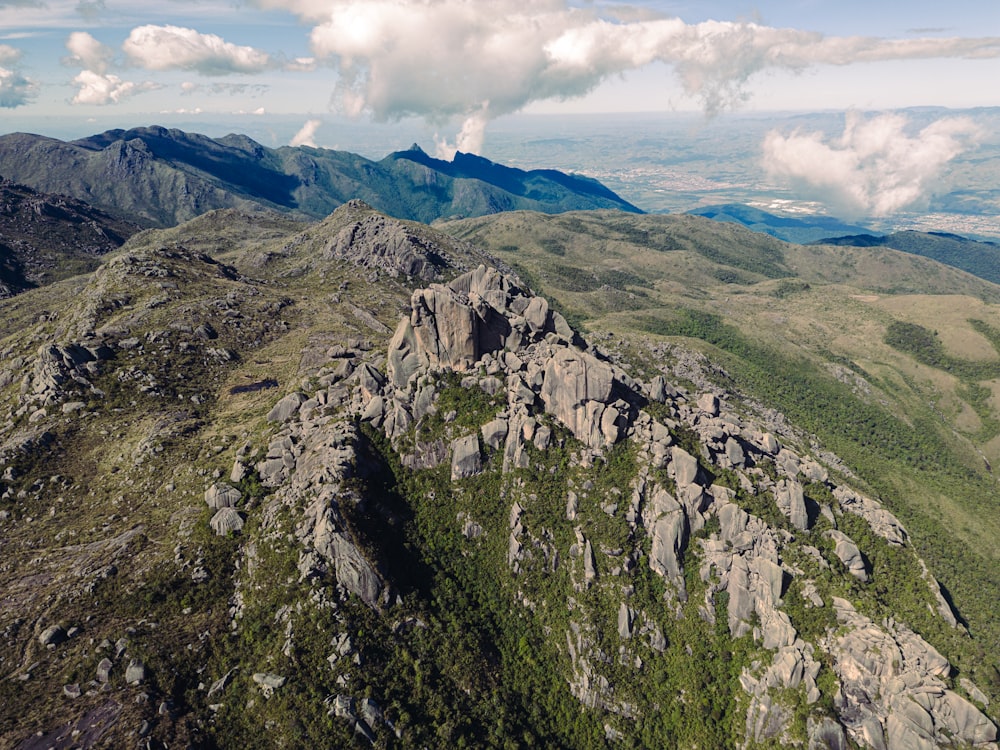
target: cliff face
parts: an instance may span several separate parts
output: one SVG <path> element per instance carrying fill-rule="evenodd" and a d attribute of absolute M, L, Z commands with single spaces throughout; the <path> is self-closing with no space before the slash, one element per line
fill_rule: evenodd
<path fill-rule="evenodd" d="M 67 306 L 28 330 L 4 338 L 3 515 L 3 743 L 15 746 L 136 742 L 230 746 L 238 743 L 283 745 L 651 747 L 996 747 L 996 726 L 984 712 L 988 697 L 925 638 L 968 638 L 897 518 L 851 482 L 848 468 L 793 429 L 774 430 L 724 392 L 683 388 L 667 366 L 639 366 L 589 343 L 516 276 L 452 240 L 353 205 L 295 239 L 224 262 L 177 248 L 138 248 L 105 265 Z"/>

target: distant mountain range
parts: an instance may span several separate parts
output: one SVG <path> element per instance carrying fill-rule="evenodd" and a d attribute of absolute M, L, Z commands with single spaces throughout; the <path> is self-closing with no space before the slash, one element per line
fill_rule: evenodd
<path fill-rule="evenodd" d="M 155 126 L 123 130 L 113 130 L 71 142 L 19 132 L 0 137 L 0 175 L 43 192 L 64 193 L 117 216 L 125 216 L 151 227 L 170 227 L 214 209 L 264 207 L 309 218 L 323 218 L 344 202 L 357 198 L 395 217 L 427 222 L 440 218 L 469 217 L 510 210 L 532 210 L 549 213 L 583 209 L 613 208 L 631 212 L 641 212 L 593 179 L 549 170 L 524 171 L 498 165 L 483 158 L 459 153 L 452 162 L 431 158 L 416 145 L 376 162 L 352 153 L 306 147 L 267 148 L 244 135 L 228 135 L 218 139 Z"/>
<path fill-rule="evenodd" d="M 720 204 L 693 210 L 688 213 L 720 221 L 740 224 L 755 231 L 762 232 L 786 241 L 805 244 L 836 236 L 865 234 L 871 232 L 870 228 L 846 223 L 834 217 L 826 216 L 806 216 L 801 218 L 783 217 L 743 204 Z"/>
<path fill-rule="evenodd" d="M 950 233 L 905 231 L 882 235 L 873 234 L 869 228 L 848 224 L 830 216 L 812 216 L 800 218 L 782 217 L 743 204 L 723 204 L 699 209 L 688 213 L 723 222 L 739 224 L 756 231 L 790 242 L 801 244 L 822 244 L 868 248 L 885 247 L 929 258 L 962 270 L 989 281 L 1000 284 L 1000 247 L 997 243 L 978 241 Z"/>

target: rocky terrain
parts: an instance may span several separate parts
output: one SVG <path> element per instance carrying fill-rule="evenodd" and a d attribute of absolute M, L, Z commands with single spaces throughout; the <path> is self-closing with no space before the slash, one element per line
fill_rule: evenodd
<path fill-rule="evenodd" d="M 723 368 L 680 340 L 579 332 L 505 262 L 464 241 L 350 201 L 323 221 L 303 228 L 272 221 L 256 241 L 234 242 L 214 227 L 241 223 L 237 212 L 205 217 L 188 227 L 139 235 L 94 273 L 23 294 L 4 304 L 0 375 L 0 745 L 21 748 L 142 746 L 609 747 L 996 748 L 998 687 L 984 659 L 977 672 L 967 656 L 989 643 L 948 600 L 904 525 L 852 468 L 807 430 L 745 394 L 721 388 Z"/>
<path fill-rule="evenodd" d="M 267 148 L 247 137 L 233 134 L 218 139 L 155 126 L 128 130 L 115 130 L 70 142 L 24 133 L 0 135 L 0 174 L 37 190 L 70 195 L 109 213 L 149 227 L 170 227 L 215 209 L 230 208 L 245 210 L 262 207 L 312 219 L 322 218 L 350 199 L 361 198 L 390 216 L 427 222 L 443 217 L 465 217 L 518 209 L 553 212 L 582 209 L 612 208 L 636 213 L 640 211 L 594 180 L 551 170 L 521 170 L 505 167 L 471 155 L 459 154 L 452 163 L 429 158 L 417 145 L 376 162 L 348 152 L 302 147 Z"/>
<path fill-rule="evenodd" d="M 118 247 L 140 228 L 127 220 L 117 219 L 82 202 L 68 197 L 39 193 L 25 186 L 0 179 L 0 297 L 8 297 L 27 289 L 96 269 L 102 255 Z"/>

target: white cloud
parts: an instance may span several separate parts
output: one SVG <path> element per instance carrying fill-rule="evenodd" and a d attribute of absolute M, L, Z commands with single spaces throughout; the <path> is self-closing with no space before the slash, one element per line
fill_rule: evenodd
<path fill-rule="evenodd" d="M 948 57 L 1000 57 L 1000 38 L 887 40 L 867 37 L 830 37 L 807 31 L 766 27 L 753 23 L 709 21 L 697 24 L 627 9 L 616 16 L 601 15 L 594 4 L 571 8 L 565 0 L 495 0 L 489 4 L 464 0 L 254 0 L 261 7 L 289 10 L 313 26 L 310 37 L 313 55 L 337 68 L 340 76 L 334 99 L 347 114 L 371 113 L 379 121 L 417 115 L 438 122 L 454 117 L 467 119 L 463 130 L 471 132 L 494 117 L 519 110 L 533 101 L 579 97 L 611 77 L 658 62 L 672 65 L 686 91 L 710 114 L 743 102 L 749 95 L 748 83 L 754 75 L 771 68 L 798 71 L 817 65 L 846 65 L 859 62 Z"/>
<path fill-rule="evenodd" d="M 122 46 L 131 62 L 146 69 L 159 71 L 176 69 L 193 71 L 205 75 L 221 75 L 239 73 L 257 73 L 272 67 L 271 58 L 266 53 L 252 47 L 235 45 L 214 34 L 203 34 L 193 29 L 168 25 L 164 26 L 147 25 L 134 28 Z"/>
<path fill-rule="evenodd" d="M 66 49 L 72 54 L 63 60 L 64 64 L 83 68 L 102 75 L 107 72 L 112 62 L 114 51 L 109 47 L 100 42 L 90 34 L 86 32 L 74 32 L 69 35 L 66 44 Z"/>
<path fill-rule="evenodd" d="M 0 108 L 15 108 L 26 104 L 33 99 L 37 90 L 37 83 L 22 75 L 19 69 L 19 63 L 23 53 L 19 50 L 8 45 L 0 44 Z"/>
<path fill-rule="evenodd" d="M 72 100 L 72 104 L 101 105 L 116 104 L 137 94 L 161 88 L 161 86 L 149 81 L 140 83 L 125 81 L 113 74 L 103 74 L 88 70 L 84 70 L 73 79 L 73 84 L 79 88 Z"/>
<path fill-rule="evenodd" d="M 315 134 L 322 123 L 320 119 L 309 119 L 303 126 L 292 138 L 289 145 L 293 147 L 306 146 L 316 148 Z"/>
<path fill-rule="evenodd" d="M 13 65 L 19 62 L 23 55 L 22 51 L 9 45 L 4 44 L 0 44 L 0 65 Z"/>
<path fill-rule="evenodd" d="M 318 66 L 315 57 L 299 57 L 285 62 L 282 66 L 284 70 L 291 72 L 311 72 L 316 70 Z"/>
<path fill-rule="evenodd" d="M 867 119 L 854 112 L 848 114 L 843 135 L 829 141 L 819 132 L 806 133 L 796 132 L 786 136 L 774 130 L 766 136 L 763 146 L 764 165 L 771 176 L 789 184 L 804 197 L 822 201 L 835 213 L 845 218 L 884 216 L 908 209 L 925 209 L 931 197 L 942 189 L 942 180 L 947 164 L 961 153 L 973 147 L 982 134 L 973 121 L 963 117 L 941 118 L 914 134 L 907 132 L 908 120 L 903 115 L 887 114 Z"/>

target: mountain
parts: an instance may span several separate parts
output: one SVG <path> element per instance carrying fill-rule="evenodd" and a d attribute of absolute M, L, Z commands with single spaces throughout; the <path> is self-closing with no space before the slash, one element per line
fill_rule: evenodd
<path fill-rule="evenodd" d="M 753 207 L 741 204 L 722 204 L 691 210 L 689 214 L 706 217 L 718 221 L 740 224 L 755 231 L 761 232 L 790 242 L 807 243 L 818 241 L 837 235 L 863 234 L 870 231 L 864 227 L 845 223 L 833 217 L 817 215 L 804 216 L 799 218 L 775 215 Z"/>
<path fill-rule="evenodd" d="M 7 297 L 30 288 L 95 269 L 100 264 L 100 256 L 118 247 L 130 236 L 139 230 L 138 226 L 126 220 L 117 219 L 80 201 L 63 196 L 39 193 L 23 185 L 0 179 L 0 297 Z"/>
<path fill-rule="evenodd" d="M 350 199 L 361 199 L 393 216 L 428 222 L 441 217 L 461 217 L 506 210 L 527 209 L 546 212 L 600 208 L 639 211 L 593 180 L 548 170 L 525 171 L 499 166 L 479 157 L 458 153 L 452 163 L 430 158 L 416 147 L 375 162 L 350 153 L 304 147 L 266 148 L 243 135 L 230 135 L 218 139 L 160 127 L 110 131 L 72 142 L 21 133 L 0 136 L 0 174 L 41 191 L 66 193 L 111 213 L 153 227 L 172 226 L 214 209 L 263 207 L 309 218 L 322 218 Z"/>
<path fill-rule="evenodd" d="M 230 208 L 168 230 L 143 232 L 106 257 L 99 270 L 0 301 L 0 745 L 12 747 L 574 747 L 996 747 L 1000 682 L 995 482 L 981 455 L 994 456 L 999 422 L 991 396 L 1000 357 L 1000 287 L 926 259 L 885 249 L 792 245 L 731 225 L 691 216 L 633 216 L 621 212 L 509 213 L 430 226 L 393 218 L 353 200 L 315 224 Z"/>
<path fill-rule="evenodd" d="M 905 231 L 882 236 L 865 233 L 856 235 L 824 238 L 818 243 L 843 246 L 870 247 L 886 247 L 926 257 L 963 270 L 994 283 L 1000 283 L 1000 247 L 994 242 L 981 242 L 950 233 Z"/>

